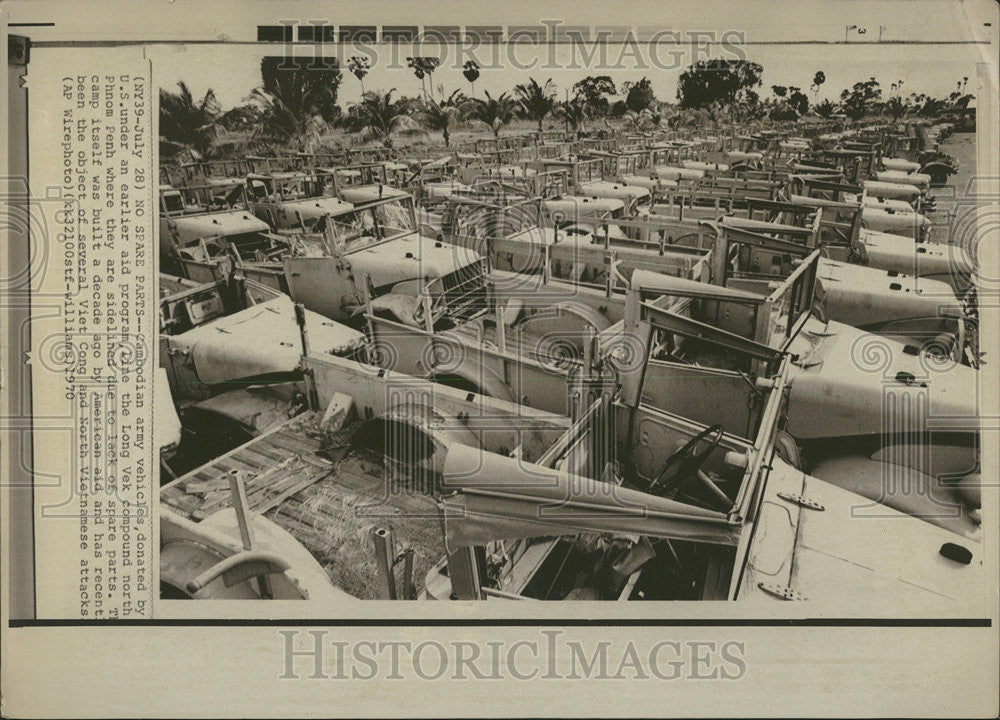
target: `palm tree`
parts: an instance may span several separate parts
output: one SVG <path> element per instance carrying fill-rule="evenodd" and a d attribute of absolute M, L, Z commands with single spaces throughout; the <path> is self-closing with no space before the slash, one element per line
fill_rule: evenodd
<path fill-rule="evenodd" d="M 380 141 L 385 148 L 392 148 L 394 135 L 413 136 L 425 132 L 409 113 L 411 103 L 404 98 L 393 102 L 391 96 L 395 90 L 393 89 L 385 93 L 369 92 L 364 95 L 361 102 L 354 104 L 361 126 L 361 136 L 364 141 Z"/>
<path fill-rule="evenodd" d="M 659 120 L 654 119 L 657 117 L 649 108 L 645 108 L 638 112 L 629 110 L 624 114 L 622 124 L 623 128 L 636 132 L 643 132 L 652 128 L 659 124 Z"/>
<path fill-rule="evenodd" d="M 465 104 L 469 99 L 461 89 L 455 89 L 448 97 L 443 100 L 440 104 L 447 107 L 459 108 Z"/>
<path fill-rule="evenodd" d="M 470 100 L 464 108 L 466 116 L 486 124 L 493 132 L 495 137 L 499 137 L 501 129 L 513 119 L 514 114 L 518 107 L 518 103 L 506 93 L 502 93 L 494 99 L 488 91 L 484 91 L 485 100 L 476 99 Z"/>
<path fill-rule="evenodd" d="M 202 157 L 207 155 L 219 132 L 219 124 L 222 117 L 221 108 L 212 89 L 208 89 L 200 101 L 195 101 L 187 85 L 182 80 L 178 85 L 178 93 L 160 88 L 160 114 L 159 127 L 161 147 L 165 149 L 171 154 L 185 150 L 192 151 Z"/>
<path fill-rule="evenodd" d="M 836 111 L 836 106 L 828 99 L 824 99 L 823 101 L 813 106 L 814 112 L 821 117 L 828 118 Z"/>
<path fill-rule="evenodd" d="M 551 79 L 546 80 L 545 85 L 540 85 L 534 78 L 529 78 L 529 83 L 516 85 L 515 89 L 524 113 L 527 117 L 536 121 L 538 125 L 538 131 L 542 132 L 543 118 L 553 110 L 555 102 L 555 87 Z"/>
<path fill-rule="evenodd" d="M 892 96 L 885 104 L 885 109 L 895 122 L 900 119 L 902 116 L 906 114 L 908 108 L 898 96 Z"/>
<path fill-rule="evenodd" d="M 265 56 L 261 62 L 262 86 L 254 89 L 247 100 L 261 112 L 261 124 L 255 136 L 267 141 L 293 145 L 302 150 L 313 150 L 319 143 L 321 134 L 336 117 L 339 111 L 336 102 L 341 73 L 337 62 L 327 62 L 325 66 L 314 66 L 314 58 L 287 58 L 279 56 Z"/>
<path fill-rule="evenodd" d="M 308 151 L 314 149 L 327 126 L 325 121 L 320 114 L 302 110 L 289 103 L 279 94 L 270 92 L 261 88 L 255 88 L 246 100 L 259 111 L 261 123 L 253 135 L 254 139 L 273 143 L 293 146 L 300 150 Z"/>
<path fill-rule="evenodd" d="M 578 97 L 563 103 L 558 106 L 555 112 L 559 117 L 563 118 L 572 129 L 578 134 L 582 131 L 584 122 L 587 115 L 587 106 Z"/>
<path fill-rule="evenodd" d="M 423 96 L 427 99 L 427 88 L 425 82 L 425 78 L 429 81 L 431 92 L 431 98 L 433 98 L 433 85 L 432 74 L 441 63 L 440 59 L 432 56 L 414 57 L 407 57 L 407 66 L 412 69 L 415 75 L 421 82 Z"/>
<path fill-rule="evenodd" d="M 414 74 L 421 82 L 421 94 L 425 99 L 427 96 L 425 80 L 426 74 L 419 57 L 408 57 L 407 60 L 408 67 L 413 70 Z"/>
<path fill-rule="evenodd" d="M 422 61 L 425 74 L 426 73 L 428 81 L 428 85 L 431 91 L 431 97 L 433 100 L 433 93 L 434 89 L 433 82 L 433 73 L 441 63 L 440 59 L 436 57 L 425 57 L 421 59 Z"/>
<path fill-rule="evenodd" d="M 817 71 L 814 76 L 812 83 L 810 87 L 814 95 L 814 105 L 818 95 L 818 93 L 821 85 L 823 85 L 826 79 L 825 73 L 822 71 Z"/>
<path fill-rule="evenodd" d="M 480 76 L 479 64 L 473 60 L 467 60 L 463 66 L 463 74 L 467 81 L 469 81 L 471 86 L 471 96 L 474 97 L 474 83 Z"/>
<path fill-rule="evenodd" d="M 423 126 L 429 130 L 442 132 L 446 148 L 450 146 L 450 131 L 460 118 L 460 111 L 454 106 L 444 106 L 431 100 L 423 109 L 416 112 L 415 117 Z"/>

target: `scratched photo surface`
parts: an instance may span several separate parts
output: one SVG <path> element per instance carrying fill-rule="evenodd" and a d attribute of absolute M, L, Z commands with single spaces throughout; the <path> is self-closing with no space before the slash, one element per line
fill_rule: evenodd
<path fill-rule="evenodd" d="M 111 1 L 80 14 L 56 2 L 6 10 L 8 159 L 3 179 L 4 484 L 4 629 L 61 668 L 64 647 L 85 647 L 84 626 L 162 639 L 177 658 L 263 658 L 236 681 L 276 700 L 303 686 L 288 712 L 328 712 L 328 698 L 350 685 L 350 708 L 367 696 L 352 680 L 551 680 L 541 688 L 594 679 L 673 681 L 677 713 L 705 713 L 698 679 L 718 682 L 717 713 L 742 712 L 748 678 L 761 699 L 787 678 L 801 715 L 810 691 L 854 709 L 983 714 L 996 684 L 998 255 L 997 9 L 988 2 L 641 3 L 503 7 L 480 2 L 338 7 L 257 3 L 197 8 L 180 0 L 131 20 Z M 932 672 L 946 685 L 984 689 L 948 706 L 942 688 L 916 682 Z M 564 699 L 533 706 L 524 696 L 508 711 L 580 714 Z M 435 689 L 417 703 L 443 716 L 465 705 Z M 58 700 L 33 694 L 25 708 L 59 714 Z M 906 674 L 891 694 L 872 666 Z M 199 712 L 198 694 L 166 703 L 183 714 Z M 635 701 L 637 712 L 663 712 L 652 695 Z M 227 708 L 256 714 L 248 695 Z M 396 713 L 396 689 L 376 701 Z M 7 676 L 34 683 L 8 661 Z"/>
<path fill-rule="evenodd" d="M 607 27 L 575 27 L 568 20 L 535 27 L 460 29 L 277 26 L 275 45 L 150 48 L 159 81 L 160 364 L 176 414 L 176 435 L 160 447 L 160 590 L 162 599 L 459 599 L 723 601 L 760 604 L 791 600 L 974 608 L 983 588 L 980 449 L 979 228 L 975 221 L 977 51 L 963 45 L 906 45 L 893 52 L 850 44 L 801 50 L 788 62 L 788 46 L 756 44 L 740 29 L 693 33 L 649 26 L 614 35 Z M 856 43 L 892 27 L 845 27 Z"/>

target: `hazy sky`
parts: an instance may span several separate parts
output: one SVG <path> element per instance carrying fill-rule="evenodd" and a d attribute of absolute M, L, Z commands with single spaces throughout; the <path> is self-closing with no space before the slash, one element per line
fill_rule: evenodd
<path fill-rule="evenodd" d="M 551 77 L 559 89 L 559 97 L 582 76 L 608 74 L 618 83 L 649 76 L 658 99 L 674 101 L 679 73 L 695 58 L 733 55 L 733 47 L 764 66 L 763 93 L 770 94 L 770 85 L 795 85 L 807 90 L 817 69 L 828 77 L 818 96 L 834 98 L 855 82 L 876 76 L 887 95 L 892 82 L 903 79 L 903 91 L 946 96 L 963 76 L 970 76 L 969 90 L 975 88 L 976 63 L 996 59 L 996 46 L 942 43 L 996 38 L 994 0 L 721 0 L 629 2 L 578 0 L 561 6 L 521 0 L 437 0 L 433 3 L 401 0 L 393 3 L 353 4 L 346 16 L 338 4 L 302 2 L 282 4 L 283 12 L 275 16 L 274 5 L 261 5 L 275 21 L 303 24 L 321 20 L 331 24 L 426 25 L 430 23 L 573 26 L 626 25 L 646 34 L 661 29 L 678 33 L 685 44 L 664 44 L 653 54 L 645 41 L 628 48 L 609 43 L 605 68 L 592 61 L 590 67 L 566 68 L 573 55 L 566 45 L 539 47 L 501 45 L 497 59 L 486 45 L 474 52 L 483 67 L 475 91 L 501 92 L 532 77 L 542 81 Z M 262 55 L 284 53 L 283 45 L 151 45 L 146 49 L 162 87 L 184 80 L 197 95 L 212 87 L 225 108 L 240 103 L 260 81 L 259 62 Z M 366 90 L 395 88 L 408 95 L 419 94 L 420 83 L 404 65 L 413 48 L 399 47 L 392 68 L 392 45 L 379 44 L 373 48 L 378 56 L 365 82 Z M 261 14 L 234 15 L 220 10 L 224 5 L 199 4 L 201 22 L 188 30 L 205 39 L 252 40 Z M 451 46 L 444 64 L 434 73 L 434 85 L 443 85 L 446 94 L 457 88 L 470 89 L 461 72 L 461 58 Z M 720 46 L 693 48 L 690 42 L 693 31 L 734 39 L 727 52 Z M 361 85 L 346 71 L 339 94 L 341 106 L 358 99 Z M 338 52 L 345 59 L 359 50 L 346 48 Z M 161 33 L 176 36 L 178 28 L 164 28 Z M 327 46 L 328 54 L 338 54 L 337 46 Z M 151 40 L 158 36 L 146 31 L 143 38 Z M 436 54 L 436 46 L 418 54 Z M 312 53 L 309 47 L 299 47 L 297 52 Z M 539 67 L 549 61 L 557 67 Z"/>
<path fill-rule="evenodd" d="M 940 96 L 949 94 L 963 76 L 970 76 L 970 91 L 975 85 L 977 47 L 910 45 L 888 46 L 767 46 L 745 47 L 746 57 L 764 66 L 762 95 L 770 93 L 770 85 L 794 85 L 808 90 L 816 70 L 822 70 L 827 78 L 817 97 L 835 99 L 844 88 L 874 75 L 888 95 L 891 83 L 903 79 L 903 94 L 914 92 Z M 658 99 L 674 101 L 678 77 L 693 57 L 688 48 L 665 47 L 657 53 L 657 66 L 647 50 L 638 55 L 620 45 L 608 45 L 606 66 L 566 68 L 572 54 L 566 46 L 556 49 L 555 67 L 547 67 L 549 50 L 518 47 L 513 58 L 506 57 L 509 46 L 498 47 L 499 62 L 494 62 L 493 49 L 479 49 L 475 54 L 483 67 L 475 88 L 478 96 L 486 89 L 494 95 L 532 77 L 541 82 L 550 77 L 558 87 L 559 99 L 580 78 L 593 74 L 607 74 L 617 83 L 649 76 Z M 148 48 L 160 85 L 168 88 L 183 79 L 198 97 L 211 87 L 225 108 L 239 104 L 260 81 L 260 58 L 276 51 L 258 46 L 161 45 Z M 395 88 L 406 95 L 420 94 L 420 82 L 405 65 L 406 49 L 394 62 L 389 45 L 374 46 L 378 55 L 365 82 L 366 90 Z M 442 84 L 446 95 L 455 89 L 471 90 L 452 51 L 433 75 L 435 87 Z M 338 99 L 342 106 L 360 98 L 360 83 L 345 71 Z"/>

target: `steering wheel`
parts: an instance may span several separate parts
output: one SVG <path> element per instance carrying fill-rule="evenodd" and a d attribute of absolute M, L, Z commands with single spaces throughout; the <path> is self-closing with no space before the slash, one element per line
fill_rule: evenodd
<path fill-rule="evenodd" d="M 717 424 L 707 428 L 691 439 L 687 443 L 668 458 L 663 468 L 656 479 L 649 486 L 647 493 L 662 493 L 694 475 L 709 456 L 720 444 L 724 431 L 722 425 Z M 702 442 L 707 443 L 707 448 L 699 452 L 695 452 Z"/>

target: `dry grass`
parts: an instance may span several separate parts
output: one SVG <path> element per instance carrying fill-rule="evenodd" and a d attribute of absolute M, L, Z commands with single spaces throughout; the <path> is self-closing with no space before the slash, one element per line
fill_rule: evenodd
<path fill-rule="evenodd" d="M 434 500 L 428 495 L 403 492 L 389 484 L 380 455 L 365 450 L 352 450 L 336 464 L 332 473 L 284 501 L 267 515 L 304 545 L 324 568 L 336 586 L 360 599 L 377 599 L 381 585 L 376 564 L 372 531 L 380 527 L 391 530 L 395 538 L 397 555 L 410 548 L 414 551 L 414 583 L 418 593 L 422 590 L 426 573 L 444 552 L 440 525 Z"/>

